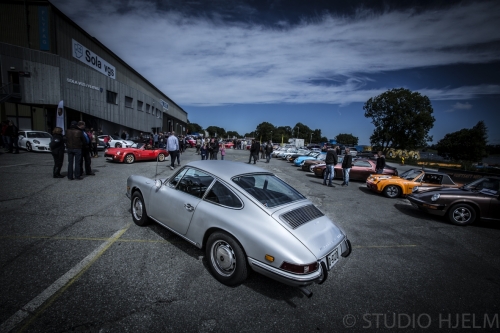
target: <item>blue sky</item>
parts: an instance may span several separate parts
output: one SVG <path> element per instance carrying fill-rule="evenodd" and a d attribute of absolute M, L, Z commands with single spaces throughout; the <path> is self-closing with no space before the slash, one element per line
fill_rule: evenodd
<path fill-rule="evenodd" d="M 340 133 L 351 133 L 359 138 L 360 144 L 368 144 L 374 128 L 370 120 L 364 117 L 363 105 L 368 99 L 393 88 L 406 88 L 428 96 L 431 100 L 436 121 L 430 133 L 436 142 L 448 133 L 471 127 L 481 120 L 486 123 L 490 144 L 500 144 L 500 28 L 500 1 L 364 0 L 281 0 L 220 0 L 206 1 L 164 0 L 51 0 L 54 5 L 134 68 L 185 110 L 190 121 L 204 127 L 217 126 L 243 134 L 254 130 L 259 123 L 266 121 L 276 126 L 294 126 L 298 121 L 314 129 L 321 129 L 323 135 L 331 139 Z"/>

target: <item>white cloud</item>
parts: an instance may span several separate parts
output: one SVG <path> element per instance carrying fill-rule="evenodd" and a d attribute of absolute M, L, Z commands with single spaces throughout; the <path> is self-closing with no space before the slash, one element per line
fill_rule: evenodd
<path fill-rule="evenodd" d="M 380 16 L 365 12 L 356 19 L 324 16 L 322 20 L 290 28 L 272 29 L 257 25 L 243 24 L 227 25 L 202 18 L 184 17 L 177 13 L 156 11 L 154 7 L 138 0 L 128 2 L 128 6 L 135 9 L 123 15 L 115 14 L 117 2 L 110 1 L 95 11 L 86 1 L 66 3 L 61 0 L 53 0 L 54 4 L 180 105 L 193 106 L 257 103 L 327 103 L 344 105 L 354 102 L 362 102 L 393 87 L 363 90 L 369 74 L 413 68 L 465 63 L 484 63 L 500 60 L 500 48 L 484 46 L 500 41 L 500 29 L 495 28 L 500 20 L 500 7 L 496 1 L 457 6 L 447 10 L 418 13 L 410 12 L 388 12 Z M 419 91 L 436 100 L 457 100 L 470 99 L 481 94 L 500 94 L 500 85 L 466 86 L 457 88 L 425 89 Z M 327 80 L 335 84 L 320 85 L 315 82 Z"/>
<path fill-rule="evenodd" d="M 445 112 L 453 112 L 459 110 L 468 110 L 472 108 L 473 106 L 468 102 L 462 103 L 458 102 L 454 104 L 451 109 L 446 110 Z"/>

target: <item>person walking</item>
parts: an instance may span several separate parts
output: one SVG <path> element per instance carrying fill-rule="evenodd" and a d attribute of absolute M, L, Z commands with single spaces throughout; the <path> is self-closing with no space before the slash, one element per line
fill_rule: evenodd
<path fill-rule="evenodd" d="M 273 141 L 269 140 L 268 144 L 267 144 L 265 149 L 266 155 L 266 162 L 264 163 L 269 163 L 271 158 L 271 155 L 273 151 L 273 147 L 272 142 Z"/>
<path fill-rule="evenodd" d="M 65 148 L 63 134 L 62 136 L 63 129 L 59 127 L 55 127 L 53 131 L 51 141 L 49 146 L 54 160 L 53 174 L 53 178 L 66 178 L 60 173 L 64 160 Z"/>
<path fill-rule="evenodd" d="M 82 149 L 84 141 L 82 130 L 77 127 L 77 121 L 72 121 L 69 128 L 66 132 L 66 145 L 68 157 L 68 172 L 67 174 L 68 180 L 82 180 L 81 174 L 80 163 L 82 155 Z"/>
<path fill-rule="evenodd" d="M 256 164 L 257 159 L 258 161 L 258 156 L 260 149 L 260 144 L 254 139 L 253 138 L 252 143 L 250 150 L 250 155 L 248 164 L 251 164 L 251 159 L 253 158 L 254 161 L 253 164 Z"/>
<path fill-rule="evenodd" d="M 348 186 L 349 184 L 349 176 L 350 170 L 352 167 L 352 155 L 350 154 L 350 150 L 349 148 L 345 148 L 345 155 L 342 162 L 343 177 L 343 181 L 342 186 Z"/>
<path fill-rule="evenodd" d="M 91 167 L 91 158 L 90 154 L 91 150 L 91 136 L 90 132 L 88 128 L 85 128 L 85 122 L 81 121 L 78 123 L 78 127 L 82 131 L 82 135 L 84 139 L 83 141 L 82 150 L 82 156 L 80 162 L 80 168 L 82 175 L 84 170 L 85 170 L 86 175 L 90 175 L 94 176 L 96 174 L 92 172 Z"/>
<path fill-rule="evenodd" d="M 226 152 L 225 145 L 224 142 L 221 146 L 220 153 L 221 151 L 221 160 L 225 160 L 224 159 Z"/>
<path fill-rule="evenodd" d="M 167 140 L 167 146 L 166 148 L 169 153 L 171 162 L 170 169 L 173 170 L 175 166 L 175 162 L 179 149 L 179 142 L 176 136 L 175 137 L 175 132 L 171 132 L 170 135 Z"/>
<path fill-rule="evenodd" d="M 334 187 L 332 183 L 332 179 L 334 176 L 334 168 L 335 166 L 338 162 L 338 157 L 336 153 L 336 150 L 332 148 L 328 148 L 326 156 L 325 161 L 326 166 L 324 175 L 323 184 L 323 185 L 327 185 L 326 181 L 328 177 L 328 186 L 330 187 Z"/>
<path fill-rule="evenodd" d="M 376 162 L 376 174 L 383 174 L 383 170 L 385 166 L 385 157 L 382 153 L 382 151 L 378 151 L 377 155 L 378 155 Z"/>

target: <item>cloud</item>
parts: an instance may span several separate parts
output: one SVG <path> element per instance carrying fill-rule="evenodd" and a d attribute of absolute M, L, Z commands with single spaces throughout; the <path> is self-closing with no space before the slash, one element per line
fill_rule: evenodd
<path fill-rule="evenodd" d="M 80 1 L 75 6 L 73 1 L 53 0 L 54 4 L 181 106 L 207 106 L 245 104 L 288 103 L 324 103 L 344 105 L 355 102 L 362 102 L 393 87 L 372 89 L 366 89 L 370 75 L 407 69 L 464 63 L 477 64 L 500 60 L 500 31 L 497 27 L 500 20 L 500 4 L 496 1 L 460 4 L 446 9 L 427 11 L 390 11 L 379 14 L 365 10 L 355 17 L 324 15 L 317 19 L 291 26 L 281 22 L 281 28 L 271 28 L 258 24 L 236 22 L 228 23 L 214 16 L 188 16 L 172 11 L 159 11 L 152 2 L 135 0 L 127 1 L 127 8 L 118 12 L 116 7 L 122 2 L 112 1 L 102 2 L 97 11 L 87 0 Z M 500 85 L 487 85 L 419 90 L 434 100 L 470 99 L 482 94 L 500 94 Z"/>
<path fill-rule="evenodd" d="M 468 102 L 462 103 L 458 102 L 454 104 L 451 109 L 446 110 L 445 112 L 453 112 L 459 110 L 468 110 L 472 108 L 473 106 Z"/>

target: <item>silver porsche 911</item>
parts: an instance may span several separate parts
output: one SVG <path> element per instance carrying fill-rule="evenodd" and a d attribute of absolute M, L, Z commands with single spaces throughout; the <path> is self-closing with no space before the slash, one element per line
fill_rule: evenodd
<path fill-rule="evenodd" d="M 127 195 L 131 200 L 131 211 L 134 222 L 141 227 L 153 220 L 201 249 L 205 249 L 206 257 L 211 274 L 224 285 L 237 285 L 245 280 L 250 269 L 288 285 L 299 287 L 306 295 L 311 292 L 302 287 L 315 283 L 324 283 L 330 270 L 341 257 L 347 257 L 351 251 L 351 245 L 344 232 L 298 191 L 267 170 L 244 163 L 214 160 L 210 161 L 194 161 L 181 168 L 169 178 L 156 180 L 137 175 L 130 176 L 127 181 Z"/>

